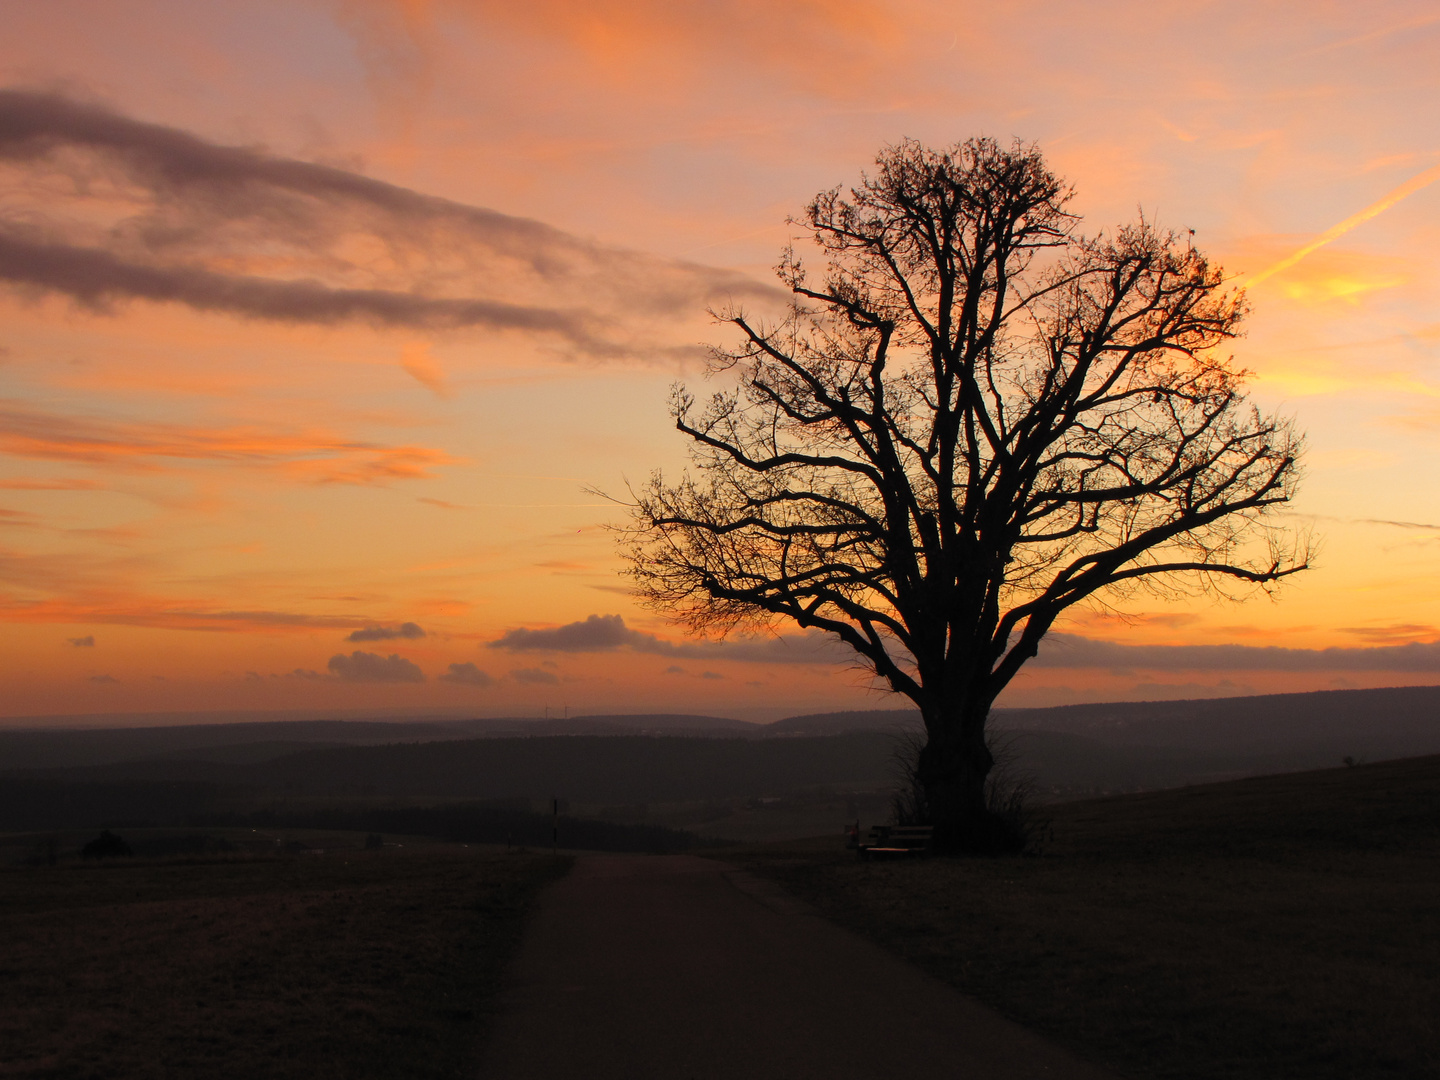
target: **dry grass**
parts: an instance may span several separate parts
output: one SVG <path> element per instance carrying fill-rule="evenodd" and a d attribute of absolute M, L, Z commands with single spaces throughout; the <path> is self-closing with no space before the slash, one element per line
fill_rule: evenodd
<path fill-rule="evenodd" d="M 5 930 L 0 947 L 0 1075 L 34 1077 L 435 1077 L 461 1075 L 472 1057 L 486 1017 L 486 1005 L 518 935 L 522 915 L 541 885 L 563 871 L 568 860 L 434 845 L 362 851 L 363 836 L 348 838 L 349 850 L 328 847 L 325 855 L 243 855 L 171 860 L 124 859 L 0 870 L 0 904 Z"/>
<path fill-rule="evenodd" d="M 1440 1070 L 1440 761 L 1432 758 L 1053 807 L 1053 838 L 1041 857 L 865 863 L 835 851 L 795 845 L 736 852 L 730 856 L 776 878 L 841 922 L 878 940 L 952 984 L 1099 1062 L 1133 1077 L 1257 1080 L 1437 1076 Z"/>

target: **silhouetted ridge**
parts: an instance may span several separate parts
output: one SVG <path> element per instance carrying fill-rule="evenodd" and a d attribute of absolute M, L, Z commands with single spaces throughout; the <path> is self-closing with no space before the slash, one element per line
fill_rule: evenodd
<path fill-rule="evenodd" d="M 1068 732 L 1114 743 L 1187 749 L 1274 753 L 1297 750 L 1333 752 L 1374 759 L 1440 752 L 1440 686 L 1331 691 L 1195 700 L 1068 705 L 1043 709 L 1007 709 L 996 712 L 996 729 Z"/>
<path fill-rule="evenodd" d="M 788 717 L 762 727 L 762 731 L 767 735 L 805 734 L 810 735 L 829 734 L 850 731 L 889 731 L 920 726 L 921 718 L 918 710 L 911 708 L 888 710 L 853 710 L 800 715 Z"/>

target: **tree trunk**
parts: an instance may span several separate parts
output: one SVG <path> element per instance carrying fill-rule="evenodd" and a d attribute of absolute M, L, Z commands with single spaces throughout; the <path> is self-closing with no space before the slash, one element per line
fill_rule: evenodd
<path fill-rule="evenodd" d="M 952 853 L 998 853 L 1017 850 L 1024 842 L 1012 823 L 988 804 L 986 783 L 995 762 L 984 737 L 990 704 L 975 703 L 957 709 L 941 707 L 923 712 L 929 737 L 915 764 L 915 778 L 925 803 L 921 811 L 934 828 L 934 845 L 937 851 Z"/>

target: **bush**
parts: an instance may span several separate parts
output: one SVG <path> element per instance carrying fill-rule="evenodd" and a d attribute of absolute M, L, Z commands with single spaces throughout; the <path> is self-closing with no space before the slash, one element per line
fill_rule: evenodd
<path fill-rule="evenodd" d="M 1032 778 L 1017 769 L 1015 750 L 1011 742 L 992 735 L 988 744 L 995 763 L 986 781 L 986 817 L 981 827 L 983 834 L 971 836 L 967 849 L 974 853 L 995 854 L 1037 854 L 1049 832 L 1049 817 L 1034 806 Z M 896 735 L 892 759 L 896 787 L 892 799 L 892 815 L 896 825 L 935 825 L 918 772 L 919 756 L 927 738 L 923 732 L 907 731 Z"/>
<path fill-rule="evenodd" d="M 48 836 L 37 839 L 24 861 L 27 866 L 55 866 L 58 861 L 59 842 L 56 836 Z"/>
<path fill-rule="evenodd" d="M 108 830 L 103 830 L 97 838 L 84 845 L 81 852 L 83 858 L 129 857 L 133 855 L 133 851 L 123 839 Z"/>

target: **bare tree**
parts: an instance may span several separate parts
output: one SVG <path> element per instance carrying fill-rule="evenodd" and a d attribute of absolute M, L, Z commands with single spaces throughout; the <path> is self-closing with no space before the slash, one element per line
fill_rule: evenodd
<path fill-rule="evenodd" d="M 994 763 L 985 738 L 989 709 L 1063 611 L 1078 602 L 1149 588 L 1168 593 L 1268 585 L 1306 566 L 1306 544 L 1276 525 L 1271 511 L 1295 493 L 1302 440 L 1289 424 L 1248 407 L 1239 389 L 1246 373 L 1216 351 L 1237 333 L 1246 301 L 1190 243 L 1141 221 L 1107 236 L 1085 237 L 1066 207 L 1071 194 L 1032 147 L 979 139 L 939 152 L 909 140 L 880 153 L 877 172 L 844 196 L 838 188 L 817 196 L 799 222 L 826 258 L 823 281 L 814 285 L 792 247 L 777 270 L 794 297 L 787 318 L 767 323 L 737 309 L 719 315 L 738 330 L 738 346 L 713 349 L 709 375 L 727 384 L 701 405 L 681 386 L 671 401 L 677 428 L 691 439 L 693 470 L 672 486 L 658 472 L 636 496 L 624 547 L 642 598 L 704 634 L 789 621 L 836 635 L 888 686 L 917 703 L 927 731 L 916 769 L 938 845 L 948 850 L 994 850 L 1013 842 L 985 804 L 985 780 Z"/>

